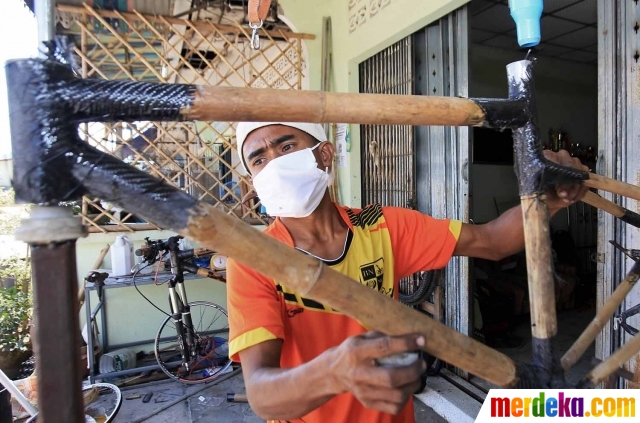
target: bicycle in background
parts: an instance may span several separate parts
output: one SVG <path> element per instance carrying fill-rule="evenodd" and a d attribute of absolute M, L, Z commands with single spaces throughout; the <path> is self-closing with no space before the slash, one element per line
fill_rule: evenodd
<path fill-rule="evenodd" d="M 134 275 L 133 283 L 135 287 L 135 275 L 142 269 L 141 265 L 151 266 L 155 264 L 163 265 L 165 257 L 169 257 L 171 276 L 167 281 L 170 313 L 166 313 L 145 297 L 155 307 L 166 315 L 160 326 L 154 342 L 154 348 L 156 359 L 163 372 L 173 379 L 188 384 L 195 384 L 209 381 L 227 372 L 232 364 L 228 356 L 228 315 L 225 309 L 219 305 L 208 301 L 188 301 L 186 287 L 184 283 L 184 271 L 226 283 L 226 258 L 208 249 L 202 248 L 180 250 L 180 241 L 184 237 L 176 236 L 163 240 L 151 240 L 146 237 L 146 244 L 134 254 L 142 258 Z M 207 260 L 214 269 L 206 268 L 200 265 Z"/>

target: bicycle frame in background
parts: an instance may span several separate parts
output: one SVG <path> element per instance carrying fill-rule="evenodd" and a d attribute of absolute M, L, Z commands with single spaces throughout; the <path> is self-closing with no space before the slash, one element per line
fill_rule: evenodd
<path fill-rule="evenodd" d="M 157 361 L 161 368 L 169 377 L 184 383 L 200 383 L 213 379 L 228 369 L 231 363 L 228 357 L 228 340 L 220 337 L 212 336 L 222 332 L 228 332 L 228 326 L 218 329 L 210 329 L 218 321 L 221 315 L 227 316 L 226 311 L 217 304 L 202 301 L 189 303 L 184 278 L 185 271 L 226 283 L 225 274 L 201 267 L 192 262 L 195 258 L 206 258 L 213 255 L 213 251 L 203 248 L 180 250 L 180 242 L 183 236 L 175 236 L 167 239 L 153 241 L 146 237 L 146 245 L 136 251 L 136 255 L 141 257 L 136 273 L 140 271 L 140 265 L 145 262 L 147 267 L 156 264 L 161 265 L 165 256 L 169 255 L 170 266 L 172 277 L 166 282 L 168 286 L 170 313 L 160 327 L 156 337 L 155 350 Z M 211 323 L 205 329 L 194 324 L 192 316 L 192 306 L 203 307 L 199 314 L 201 326 L 205 314 L 216 313 Z M 162 357 L 168 352 L 175 351 L 177 346 L 181 360 L 178 366 Z M 169 324 L 173 325 L 177 338 L 175 343 L 161 331 Z M 160 343 L 168 341 L 172 343 L 161 349 Z"/>

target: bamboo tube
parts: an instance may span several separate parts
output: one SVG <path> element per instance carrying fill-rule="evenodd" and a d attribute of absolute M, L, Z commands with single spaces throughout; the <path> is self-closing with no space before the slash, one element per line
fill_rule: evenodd
<path fill-rule="evenodd" d="M 617 309 L 634 286 L 640 277 L 640 263 L 636 262 L 631 270 L 627 275 L 624 281 L 619 285 L 611 296 L 598 311 L 597 314 L 585 330 L 561 359 L 562 366 L 565 370 L 569 370 L 580 358 L 584 352 L 595 339 L 614 314 Z"/>
<path fill-rule="evenodd" d="M 589 179 L 584 181 L 584 185 L 590 187 L 620 195 L 640 201 L 640 187 L 592 173 L 589 173 Z"/>
<path fill-rule="evenodd" d="M 602 210 L 618 218 L 624 222 L 636 227 L 640 228 L 640 214 L 634 212 L 618 205 L 613 202 L 606 199 L 591 191 L 588 191 L 584 198 L 581 201 L 585 203 Z"/>
<path fill-rule="evenodd" d="M 187 120 L 276 121 L 281 119 L 285 109 L 288 121 L 317 123 L 334 122 L 382 125 L 414 125 L 479 126 L 485 122 L 485 114 L 481 107 L 472 100 L 453 97 L 421 96 L 405 96 L 386 94 L 357 94 L 308 91 L 199 86 L 193 104 L 182 112 Z"/>
<path fill-rule="evenodd" d="M 616 351 L 607 359 L 594 368 L 583 380 L 582 383 L 586 388 L 594 387 L 614 373 L 618 371 L 620 367 L 640 351 L 640 333 L 638 333 L 622 347 Z"/>
<path fill-rule="evenodd" d="M 514 362 L 506 356 L 396 301 L 352 280 L 309 256 L 295 250 L 264 234 L 211 206 L 201 203 L 192 208 L 186 228 L 178 231 L 183 235 L 242 263 L 294 290 L 302 296 L 320 302 L 356 319 L 366 327 L 391 335 L 418 333 L 425 335 L 426 342 L 425 351 L 449 363 L 502 387 L 513 387 L 519 382 Z"/>
<path fill-rule="evenodd" d="M 521 203 L 525 236 L 525 251 L 529 252 L 527 256 L 527 266 L 532 327 L 532 334 L 535 338 L 547 339 L 557 334 L 557 323 L 555 307 L 555 299 L 554 282 L 551 266 L 551 257 L 549 231 L 549 216 L 544 196 L 533 195 L 521 196 Z"/>
<path fill-rule="evenodd" d="M 557 324 L 554 279 L 552 274 L 551 245 L 549 233 L 549 215 L 544 195 L 535 194 L 521 195 L 525 243 L 531 320 L 533 364 L 541 370 L 541 375 L 545 378 L 549 377 L 559 366 L 553 349 L 552 340 L 557 333 Z"/>

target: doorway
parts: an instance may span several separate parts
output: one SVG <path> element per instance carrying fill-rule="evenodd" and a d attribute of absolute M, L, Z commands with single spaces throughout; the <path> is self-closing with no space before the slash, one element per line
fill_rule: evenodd
<path fill-rule="evenodd" d="M 534 71 L 540 133 L 546 148 L 556 151 L 564 149 L 595 171 L 598 145 L 598 71 L 597 0 L 546 2 L 541 24 L 542 42 L 528 54 L 537 59 Z M 578 203 L 554 215 L 550 225 L 554 262 L 558 322 L 557 353 L 564 354 L 595 315 L 597 288 L 597 210 L 583 203 Z M 516 361 L 531 362 L 531 336 L 526 264 L 524 252 L 498 262 L 475 260 L 471 262 L 473 297 L 474 336 L 488 345 L 501 351 Z M 529 50 L 519 48 L 507 1 L 474 0 L 469 5 L 469 97 L 507 98 L 506 64 L 524 59 Z M 513 146 L 510 131 L 501 132 L 484 129 L 470 130 L 471 220 L 478 225 L 497 218 L 508 209 L 519 204 L 517 181 L 513 166 Z M 568 383 L 574 383 L 592 367 L 596 347 L 592 346 L 567 376 Z"/>

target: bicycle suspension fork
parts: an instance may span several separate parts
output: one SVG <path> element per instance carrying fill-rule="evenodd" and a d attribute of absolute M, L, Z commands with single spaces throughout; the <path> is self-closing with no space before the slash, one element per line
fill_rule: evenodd
<path fill-rule="evenodd" d="M 183 269 L 177 253 L 179 251 L 176 238 L 169 239 L 169 246 L 171 266 L 171 271 L 174 276 L 169 283 L 169 292 L 172 314 L 180 344 L 181 356 L 184 365 L 189 370 L 189 363 L 197 357 L 197 350 L 195 342 L 193 325 L 185 287 L 184 284 Z"/>
<path fill-rule="evenodd" d="M 169 297 L 171 309 L 171 314 L 175 327 L 179 343 L 182 362 L 187 368 L 189 371 L 190 353 L 190 345 L 186 335 L 182 314 L 181 300 L 176 290 L 177 281 L 175 277 L 169 281 Z"/>

